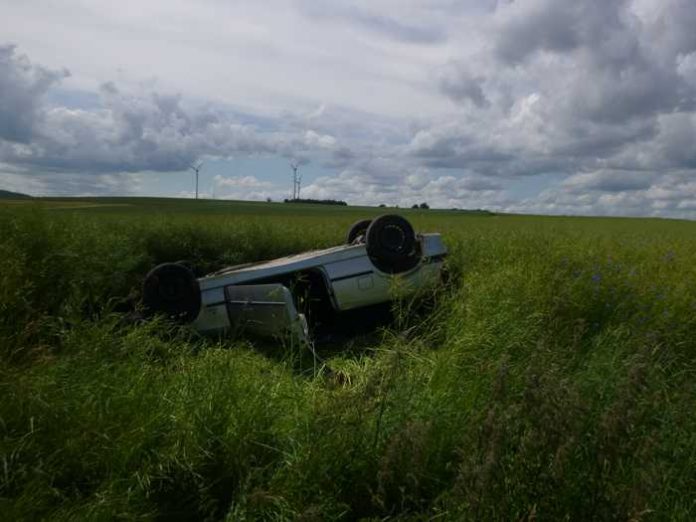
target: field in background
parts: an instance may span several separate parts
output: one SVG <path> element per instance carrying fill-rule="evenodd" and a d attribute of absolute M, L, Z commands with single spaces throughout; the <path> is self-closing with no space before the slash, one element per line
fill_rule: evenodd
<path fill-rule="evenodd" d="M 246 340 L 210 341 L 160 322 L 133 326 L 118 311 L 137 298 L 140 281 L 149 268 L 160 262 L 187 258 L 204 270 L 341 243 L 351 222 L 395 209 L 207 201 L 101 198 L 0 203 L 0 511 L 8 520 L 138 520 L 343 520 L 391 518 L 422 520 L 693 519 L 696 514 L 696 378 L 696 222 L 660 220 L 477 215 L 445 211 L 397 210 L 422 231 L 441 231 L 450 250 L 448 283 L 438 290 L 434 309 L 424 316 L 410 313 L 410 302 L 396 304 L 396 323 L 373 336 L 355 339 L 345 350 L 325 350 L 326 364 L 315 371 L 311 357 L 280 346 L 257 346 Z"/>

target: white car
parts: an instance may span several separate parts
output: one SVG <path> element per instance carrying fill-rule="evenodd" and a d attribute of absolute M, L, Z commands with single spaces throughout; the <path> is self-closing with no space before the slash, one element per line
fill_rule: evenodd
<path fill-rule="evenodd" d="M 305 343 L 308 339 L 308 323 L 320 322 L 330 315 L 390 301 L 396 285 L 404 292 L 414 291 L 433 285 L 438 281 L 447 251 L 439 233 L 416 234 L 407 220 L 398 215 L 385 215 L 374 219 L 360 221 L 351 227 L 345 245 L 271 260 L 226 268 L 197 279 L 189 268 L 179 263 L 165 263 L 156 267 L 146 276 L 143 287 L 143 302 L 147 310 L 163 313 L 184 323 L 191 323 L 195 329 L 204 334 L 223 335 L 246 332 L 263 336 L 292 338 Z"/>

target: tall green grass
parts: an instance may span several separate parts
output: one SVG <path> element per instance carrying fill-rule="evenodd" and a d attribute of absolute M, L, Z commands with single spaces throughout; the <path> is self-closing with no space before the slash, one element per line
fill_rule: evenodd
<path fill-rule="evenodd" d="M 450 249 L 447 283 L 437 290 L 432 310 L 416 313 L 408 300 L 395 303 L 396 321 L 373 338 L 356 340 L 361 350 L 326 350 L 318 371 L 280 346 L 259 348 L 246 339 L 209 340 L 158 321 L 133 326 L 123 319 L 122 304 L 136 301 L 141 277 L 156 263 L 186 258 L 206 271 L 229 264 L 267 258 L 339 243 L 351 222 L 376 210 L 255 207 L 254 212 L 218 203 L 213 213 L 190 204 L 128 201 L 131 207 L 60 209 L 45 204 L 13 207 L 0 213 L 0 514 L 6 520 L 277 520 L 572 519 L 691 520 L 696 514 L 696 421 L 692 412 L 696 398 L 696 224 L 679 221 L 480 216 L 440 212 L 404 212 L 420 230 L 441 230 Z"/>

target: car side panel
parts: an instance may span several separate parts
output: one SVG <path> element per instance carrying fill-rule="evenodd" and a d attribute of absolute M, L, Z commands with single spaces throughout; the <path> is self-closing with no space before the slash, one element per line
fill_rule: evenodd
<path fill-rule="evenodd" d="M 283 338 L 289 338 L 306 345 L 307 339 L 307 324 L 304 316 L 298 313 L 290 290 L 281 284 L 260 284 L 258 285 L 234 285 L 226 287 L 225 292 L 229 317 L 233 331 L 242 334 L 246 332 L 265 337 Z"/>
<path fill-rule="evenodd" d="M 371 273 L 348 277 L 332 281 L 334 296 L 339 310 L 348 310 L 365 306 L 386 302 L 402 293 L 406 293 L 431 286 L 437 283 L 443 263 L 442 260 L 423 264 L 414 270 L 408 273 L 391 276 L 382 273 L 375 270 Z"/>
<path fill-rule="evenodd" d="M 200 313 L 193 325 L 201 334 L 222 335 L 231 331 L 246 332 L 265 337 L 283 337 L 287 334 L 298 342 L 307 342 L 306 320 L 303 315 L 297 312 L 290 291 L 282 284 L 260 284 L 256 285 L 233 285 L 203 292 L 204 302 Z"/>
<path fill-rule="evenodd" d="M 334 262 L 329 262 L 324 265 L 324 269 L 330 281 L 340 280 L 340 279 L 353 276 L 359 274 L 372 273 L 375 269 L 367 254 L 362 256 L 351 259 Z"/>
<path fill-rule="evenodd" d="M 389 277 L 375 271 L 354 277 L 350 277 L 332 281 L 334 296 L 337 306 L 339 310 L 347 310 L 388 301 L 390 297 L 390 286 L 391 282 Z"/>
<path fill-rule="evenodd" d="M 196 330 L 204 334 L 221 333 L 227 331 L 230 325 L 226 304 L 224 302 L 214 305 L 202 306 L 201 310 L 193 325 Z"/>

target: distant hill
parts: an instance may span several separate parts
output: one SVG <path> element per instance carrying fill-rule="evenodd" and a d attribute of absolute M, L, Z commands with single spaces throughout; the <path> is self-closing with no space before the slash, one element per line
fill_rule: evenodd
<path fill-rule="evenodd" d="M 32 197 L 28 195 L 20 193 L 3 190 L 0 190 L 0 199 L 31 199 Z"/>

